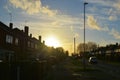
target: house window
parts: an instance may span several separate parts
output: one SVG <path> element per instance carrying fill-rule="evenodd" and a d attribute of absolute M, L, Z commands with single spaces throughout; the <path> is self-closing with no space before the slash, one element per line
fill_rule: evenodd
<path fill-rule="evenodd" d="M 30 41 L 28 41 L 28 47 L 30 47 Z"/>
<path fill-rule="evenodd" d="M 31 43 L 31 48 L 34 48 L 34 43 Z"/>
<path fill-rule="evenodd" d="M 17 38 L 15 38 L 15 45 L 18 45 L 19 39 Z"/>
<path fill-rule="evenodd" d="M 6 43 L 8 43 L 12 44 L 13 42 L 13 37 L 10 35 L 6 35 Z"/>
<path fill-rule="evenodd" d="M 38 47 L 36 43 L 35 45 L 35 49 L 39 48 Z"/>

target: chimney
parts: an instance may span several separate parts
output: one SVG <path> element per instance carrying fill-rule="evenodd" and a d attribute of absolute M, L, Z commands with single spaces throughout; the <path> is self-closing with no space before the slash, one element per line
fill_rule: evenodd
<path fill-rule="evenodd" d="M 23 32 L 23 30 L 20 31 Z"/>
<path fill-rule="evenodd" d="M 10 30 L 11 29 L 13 28 L 13 23 L 9 23 Z"/>
<path fill-rule="evenodd" d="M 25 26 L 24 29 L 25 34 L 28 35 L 29 31 L 29 27 L 27 26 Z"/>
<path fill-rule="evenodd" d="M 32 34 L 30 34 L 30 38 L 32 38 Z"/>
<path fill-rule="evenodd" d="M 44 46 L 45 45 L 45 41 L 43 41 Z"/>
<path fill-rule="evenodd" d="M 39 36 L 39 41 L 41 44 L 41 36 Z"/>

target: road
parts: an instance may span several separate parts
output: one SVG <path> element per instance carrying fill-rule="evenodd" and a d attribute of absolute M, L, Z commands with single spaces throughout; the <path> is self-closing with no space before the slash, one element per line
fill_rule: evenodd
<path fill-rule="evenodd" d="M 60 63 L 56 65 L 53 65 L 51 70 L 50 70 L 48 75 L 46 76 L 44 80 L 119 80 L 120 78 L 119 73 L 120 75 L 120 66 L 117 66 L 106 63 L 101 62 L 95 65 L 89 64 L 87 64 L 88 69 L 85 71 L 83 71 L 83 66 L 81 65 L 81 61 L 78 60 L 77 62 L 77 60 L 73 61 L 69 59 L 68 60 L 64 60 L 66 61 Z"/>
<path fill-rule="evenodd" d="M 74 80 L 73 76 L 71 71 L 64 67 L 66 66 L 63 66 L 69 63 L 70 62 L 67 61 L 60 63 L 56 65 L 53 65 L 47 76 L 47 78 L 46 76 L 44 80 Z"/>
<path fill-rule="evenodd" d="M 120 65 L 116 65 L 110 64 L 106 62 L 101 62 L 101 60 L 98 64 L 94 65 L 92 65 L 93 67 L 98 69 L 104 72 L 105 73 L 110 75 L 116 78 L 116 79 L 120 79 Z"/>

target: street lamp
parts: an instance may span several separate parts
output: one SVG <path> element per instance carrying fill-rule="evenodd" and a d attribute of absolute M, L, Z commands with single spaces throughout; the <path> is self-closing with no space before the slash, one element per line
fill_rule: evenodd
<path fill-rule="evenodd" d="M 76 42 L 75 41 L 76 41 L 74 36 L 74 55 L 76 54 Z"/>
<path fill-rule="evenodd" d="M 83 63 L 84 71 L 86 69 L 86 65 L 85 58 L 85 50 L 86 52 L 85 47 L 85 5 L 89 4 L 85 2 L 84 5 L 84 50 L 83 59 Z"/>

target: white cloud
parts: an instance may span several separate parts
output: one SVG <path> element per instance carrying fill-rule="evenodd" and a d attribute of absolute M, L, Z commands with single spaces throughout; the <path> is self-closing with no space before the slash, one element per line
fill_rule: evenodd
<path fill-rule="evenodd" d="M 85 0 L 85 2 L 91 3 L 104 6 L 109 6 L 107 7 L 114 5 L 112 4 L 116 1 L 114 0 Z"/>
<path fill-rule="evenodd" d="M 87 21 L 88 26 L 92 29 L 97 30 L 101 30 L 100 26 L 98 25 L 96 20 L 95 20 L 93 16 L 88 16 Z"/>
<path fill-rule="evenodd" d="M 115 39 L 120 39 L 120 32 L 116 31 L 118 30 L 112 29 L 110 33 L 111 35 L 115 37 Z"/>
<path fill-rule="evenodd" d="M 11 13 L 11 10 L 7 7 L 9 6 L 4 6 L 5 9 L 10 13 Z"/>
<path fill-rule="evenodd" d="M 30 15 L 25 14 L 25 12 L 21 12 L 23 17 L 24 15 L 26 18 L 31 17 L 28 19 L 34 22 L 42 21 L 42 23 L 39 23 L 45 26 L 61 27 L 68 27 L 76 25 L 76 24 L 78 25 L 82 24 L 81 23 L 80 24 L 81 20 L 80 18 L 72 17 L 68 15 L 62 15 L 64 14 L 59 15 L 57 12 L 57 10 L 52 10 L 47 6 L 42 6 L 41 0 L 9 0 L 10 3 L 14 6 L 16 7 L 14 8 L 19 8 L 25 11 L 29 14 L 33 14 L 29 16 Z M 47 16 L 48 14 L 49 16 L 49 17 Z M 45 24 L 46 22 L 48 24 Z M 42 24 L 43 22 L 44 24 Z"/>
<path fill-rule="evenodd" d="M 47 7 L 42 7 L 41 12 L 49 15 L 49 16 L 53 16 L 56 15 L 57 11 L 58 10 L 53 11 L 51 10 Z"/>
<path fill-rule="evenodd" d="M 104 25 L 101 26 L 103 27 L 101 27 L 93 16 L 88 16 L 87 20 L 87 24 L 89 28 L 89 29 L 101 31 L 109 31 L 109 30 L 108 26 Z M 99 18 L 101 18 L 100 16 Z"/>
<path fill-rule="evenodd" d="M 26 0 L 9 0 L 10 3 L 17 8 L 21 8 L 21 9 L 26 11 L 26 12 L 30 14 L 37 13 L 40 11 L 41 7 L 41 2 L 37 0 L 36 1 Z"/>
<path fill-rule="evenodd" d="M 82 22 L 81 19 L 74 17 L 73 17 L 66 15 L 57 15 L 51 18 L 52 22 L 51 21 L 52 26 L 55 25 L 53 26 L 60 27 L 66 27 L 71 28 L 72 25 L 72 30 L 76 28 L 78 28 L 78 26 L 79 26 L 83 23 L 79 23 Z"/>
<path fill-rule="evenodd" d="M 115 8 L 120 10 L 120 1 L 118 0 L 117 2 L 113 4 L 113 8 L 114 6 Z"/>
<path fill-rule="evenodd" d="M 55 27 L 59 25 L 62 25 L 57 21 L 55 21 L 50 24 L 54 26 L 55 26 Z"/>
<path fill-rule="evenodd" d="M 110 6 L 113 8 L 111 12 L 113 14 L 111 15 L 116 15 L 116 16 L 120 14 L 120 0 L 117 0 L 113 1 L 113 2 Z"/>
<path fill-rule="evenodd" d="M 111 7 L 108 12 L 108 15 L 111 15 L 113 11 L 113 9 Z"/>
<path fill-rule="evenodd" d="M 73 31 L 73 26 L 70 26 L 70 29 L 72 33 Z"/>
<path fill-rule="evenodd" d="M 50 10 L 49 7 L 43 6 L 42 5 L 41 0 L 9 0 L 10 3 L 14 6 L 16 7 L 14 8 L 19 8 L 26 11 L 28 14 L 33 14 L 41 12 L 41 13 L 46 14 L 50 16 L 51 16 L 55 15 L 57 11 Z"/>
<path fill-rule="evenodd" d="M 109 15 L 109 20 L 113 21 L 117 20 L 117 17 L 115 15 L 111 15 L 110 17 Z"/>
<path fill-rule="evenodd" d="M 98 23 L 93 16 L 88 16 L 87 21 L 87 23 L 90 29 L 101 31 L 109 31 L 109 28 L 107 26 L 101 27 Z"/>
<path fill-rule="evenodd" d="M 96 4 L 92 7 L 91 11 L 94 12 L 98 11 L 100 13 L 105 14 L 109 16 L 108 19 L 111 20 L 117 20 L 117 15 L 119 15 L 120 13 L 120 0 L 86 0 L 87 2 L 91 4 Z M 92 9 L 93 9 L 93 10 L 92 11 Z M 99 11 L 99 9 L 100 9 L 100 10 Z"/>
<path fill-rule="evenodd" d="M 111 21 L 113 21 L 117 20 L 117 17 L 116 10 L 113 10 L 113 8 L 111 8 L 108 10 L 108 14 L 106 14 L 110 16 L 107 18 Z"/>
<path fill-rule="evenodd" d="M 56 14 L 55 16 L 49 17 L 43 14 L 40 14 L 28 15 L 24 13 L 23 13 L 21 17 L 22 20 L 21 20 L 23 24 L 26 17 L 27 19 L 31 26 L 31 23 L 33 27 L 34 26 L 39 27 L 37 26 L 42 27 L 44 27 L 58 29 L 71 30 L 73 33 L 73 30 L 78 29 L 80 29 L 80 26 L 84 26 L 83 25 L 82 21 L 83 22 L 79 17 L 77 18 L 78 17 L 74 17 L 66 15 L 58 15 Z M 72 29 L 71 27 L 72 25 Z"/>
<path fill-rule="evenodd" d="M 109 31 L 109 29 L 106 25 L 105 27 L 101 28 L 102 31 Z"/>
<path fill-rule="evenodd" d="M 78 37 L 81 36 L 77 33 L 75 33 L 74 37 Z"/>

